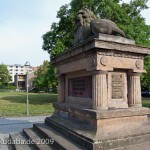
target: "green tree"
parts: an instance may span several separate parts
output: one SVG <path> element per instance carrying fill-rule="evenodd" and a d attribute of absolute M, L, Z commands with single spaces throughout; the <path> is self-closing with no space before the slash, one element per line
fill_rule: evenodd
<path fill-rule="evenodd" d="M 0 64 L 0 88 L 6 88 L 6 85 L 7 87 L 10 80 L 11 80 L 11 76 L 10 76 L 6 65 L 2 64 Z"/>
<path fill-rule="evenodd" d="M 49 92 L 50 89 L 54 92 L 58 91 L 57 90 L 57 82 L 55 74 L 56 74 L 55 71 L 55 69 L 53 65 L 47 61 L 44 61 L 42 65 L 39 68 L 36 73 L 35 84 L 35 85 L 39 90 L 43 90 L 47 92 Z"/>
<path fill-rule="evenodd" d="M 146 46 L 150 46 L 150 26 L 149 26 L 145 24 L 145 20 L 141 15 L 141 11 L 148 8 L 146 4 L 148 0 L 131 0 L 130 4 L 122 2 L 122 0 L 72 0 L 70 4 L 62 6 L 58 12 L 56 17 L 60 19 L 58 23 L 53 23 L 51 27 L 50 31 L 49 31 L 43 35 L 43 50 L 47 51 L 50 54 L 51 58 L 52 58 L 63 52 L 67 47 L 68 49 L 70 39 L 74 36 L 73 35 L 74 19 L 78 11 L 79 10 L 84 6 L 85 6 L 91 9 L 95 14 L 101 18 L 106 18 L 111 20 L 115 22 L 125 33 L 127 38 L 134 39 L 138 45 Z"/>
<path fill-rule="evenodd" d="M 121 0 L 72 0 L 70 4 L 66 5 L 63 5 L 60 9 L 57 14 L 57 18 L 60 19 L 58 23 L 54 22 L 51 27 L 50 31 L 49 31 L 42 36 L 43 40 L 43 50 L 47 51 L 50 55 L 52 59 L 53 58 L 59 54 L 69 47 L 69 42 L 73 37 L 74 19 L 77 13 L 81 8 L 85 6 L 91 9 L 98 17 L 103 18 L 101 19 L 106 18 L 111 20 L 115 22 L 125 33 L 127 38 L 132 39 L 134 39 L 137 45 L 146 46 L 150 47 L 150 26 L 146 25 L 145 20 L 140 13 L 144 10 L 148 8 L 146 4 L 149 0 L 131 0 L 130 3 L 126 3 Z M 142 75 L 142 87 L 149 87 L 150 89 L 150 56 L 149 56 L 145 58 L 145 69 L 147 70 L 147 74 Z"/>
<path fill-rule="evenodd" d="M 142 74 L 141 79 L 142 90 L 143 89 L 148 89 L 146 90 L 150 89 L 150 56 L 146 56 L 148 57 L 145 57 L 144 63 L 144 67 L 146 71 L 146 73 Z"/>

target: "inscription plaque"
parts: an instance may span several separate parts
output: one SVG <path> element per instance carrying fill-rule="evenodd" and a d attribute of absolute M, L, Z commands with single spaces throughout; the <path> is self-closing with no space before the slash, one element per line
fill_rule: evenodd
<path fill-rule="evenodd" d="M 117 75 L 112 75 L 112 99 L 122 99 L 123 97 L 123 75 L 119 74 Z"/>
<path fill-rule="evenodd" d="M 85 77 L 70 78 L 68 81 L 68 96 L 76 97 L 87 98 L 91 98 L 92 96 L 92 77 L 90 76 L 83 76 Z"/>

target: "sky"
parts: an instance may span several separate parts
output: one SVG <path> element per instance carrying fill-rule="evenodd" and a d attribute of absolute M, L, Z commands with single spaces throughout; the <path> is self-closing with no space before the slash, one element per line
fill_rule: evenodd
<path fill-rule="evenodd" d="M 50 25 L 51 27 L 52 22 L 58 22 L 58 19 L 56 18 L 57 12 L 62 5 L 70 3 L 71 0 L 0 0 L 0 63 L 2 63 L 8 65 L 19 64 L 24 65 L 27 60 L 31 65 L 32 66 L 38 66 L 42 64 L 44 60 L 49 60 L 49 54 L 45 51 L 42 50 L 42 46 L 43 42 L 42 37 L 43 34 L 50 30 Z M 143 17 L 146 18 L 146 24 L 150 25 L 150 9 L 147 10 L 142 12 Z M 150 0 L 149 0 L 148 5 L 150 8 Z M 127 2 L 130 0 L 123 0 Z"/>

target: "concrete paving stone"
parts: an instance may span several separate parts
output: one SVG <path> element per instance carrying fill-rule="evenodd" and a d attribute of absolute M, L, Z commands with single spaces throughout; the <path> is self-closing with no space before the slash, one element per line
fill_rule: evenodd
<path fill-rule="evenodd" d="M 5 144 L 2 144 L 5 138 L 6 141 L 7 140 L 9 136 L 9 133 L 21 132 L 24 128 L 31 128 L 33 125 L 33 123 L 43 123 L 46 117 L 49 117 L 47 116 L 29 116 L 27 117 L 12 117 L 0 118 L 0 139 L 2 142 L 0 144 L 0 150 L 10 150 L 10 147 Z"/>
<path fill-rule="evenodd" d="M 0 140 L 3 141 L 8 139 L 9 135 L 9 133 L 10 133 L 14 132 L 12 133 L 20 132 L 25 128 L 32 128 L 34 122 L 35 123 L 44 123 L 45 118 L 50 116 L 30 116 L 28 117 L 12 117 L 0 118 Z M 11 150 L 10 146 L 5 144 L 1 144 L 0 142 L 0 150 Z M 148 115 L 149 123 L 150 121 L 150 115 Z"/>

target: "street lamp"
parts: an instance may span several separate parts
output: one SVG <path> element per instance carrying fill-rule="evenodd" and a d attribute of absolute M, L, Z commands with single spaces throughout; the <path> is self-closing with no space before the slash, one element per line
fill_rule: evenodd
<path fill-rule="evenodd" d="M 28 92 L 29 85 L 28 80 L 28 71 L 27 69 L 26 80 L 26 89 L 27 93 L 26 102 L 26 112 L 28 116 L 29 114 L 29 105 Z"/>
<path fill-rule="evenodd" d="M 28 68 L 30 65 L 30 64 L 27 60 L 24 66 L 27 67 L 26 81 L 26 89 L 27 93 L 26 102 L 26 112 L 28 116 L 29 114 L 29 106 L 28 93 L 29 86 L 28 79 L 28 75 L 29 71 L 28 73 Z"/>

